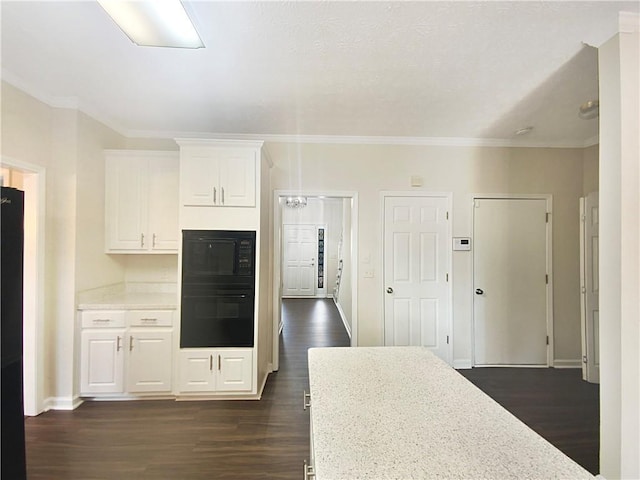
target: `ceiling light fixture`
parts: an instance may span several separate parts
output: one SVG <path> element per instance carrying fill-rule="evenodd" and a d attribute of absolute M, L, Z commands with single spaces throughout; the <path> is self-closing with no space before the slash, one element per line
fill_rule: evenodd
<path fill-rule="evenodd" d="M 599 115 L 599 100 L 592 100 L 584 103 L 580 106 L 579 111 L 579 118 L 587 120 L 597 118 Z"/>
<path fill-rule="evenodd" d="M 171 47 L 178 48 L 190 48 L 195 49 L 205 47 L 180 0 L 98 0 L 98 2 L 130 39 L 139 46 Z"/>
<path fill-rule="evenodd" d="M 515 131 L 515 135 L 519 136 L 527 134 L 531 132 L 534 128 L 533 126 L 528 126 L 519 129 Z"/>

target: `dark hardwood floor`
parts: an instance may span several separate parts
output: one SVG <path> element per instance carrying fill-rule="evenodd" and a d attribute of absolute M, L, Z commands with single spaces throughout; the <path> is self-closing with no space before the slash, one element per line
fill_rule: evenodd
<path fill-rule="evenodd" d="M 599 385 L 586 382 L 582 380 L 580 369 L 527 368 L 475 368 L 459 372 L 535 431 L 575 461 L 593 474 L 599 473 Z"/>
<path fill-rule="evenodd" d="M 27 472 L 29 480 L 107 479 L 111 480 L 140 479 L 212 480 L 225 479 L 300 479 L 302 475 L 302 461 L 309 456 L 309 413 L 302 410 L 303 390 L 308 390 L 307 348 L 317 346 L 349 346 L 349 339 L 332 300 L 285 300 L 283 309 L 284 327 L 280 343 L 280 370 L 270 375 L 261 401 L 226 401 L 184 402 L 166 401 L 86 402 L 73 412 L 52 411 L 26 419 Z"/>
<path fill-rule="evenodd" d="M 311 347 L 348 346 L 349 340 L 332 300 L 289 299 L 284 302 L 283 313 L 285 324 L 280 343 L 280 370 L 270 376 L 261 401 L 219 401 L 195 402 L 151 401 L 111 402 L 86 402 L 73 412 L 52 411 L 26 420 L 28 478 L 32 480 L 83 479 L 174 479 L 179 480 L 258 479 L 301 479 L 302 461 L 309 456 L 309 419 L 302 407 L 303 390 L 308 390 L 307 349 Z M 461 372 L 534 429 L 592 472 L 597 473 L 598 409 L 597 387 L 581 382 L 578 370 L 473 369 Z"/>

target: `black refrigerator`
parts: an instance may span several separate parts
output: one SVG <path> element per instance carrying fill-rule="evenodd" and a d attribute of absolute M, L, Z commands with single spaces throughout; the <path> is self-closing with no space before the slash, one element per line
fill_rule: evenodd
<path fill-rule="evenodd" d="M 24 228 L 24 193 L 17 189 L 1 187 L 0 237 L 1 261 L 0 269 L 1 309 L 1 328 L 0 332 L 1 340 L 1 478 L 14 480 L 26 479 L 25 441 L 23 395 L 23 262 Z"/>

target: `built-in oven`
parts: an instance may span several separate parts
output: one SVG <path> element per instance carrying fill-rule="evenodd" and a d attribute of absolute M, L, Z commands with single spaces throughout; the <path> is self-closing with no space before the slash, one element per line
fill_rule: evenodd
<path fill-rule="evenodd" d="M 241 286 L 220 286 L 198 285 L 193 288 L 188 288 L 182 295 L 182 316 L 180 336 L 180 348 L 215 347 L 252 347 L 254 339 L 254 289 Z"/>
<path fill-rule="evenodd" d="M 255 231 L 220 231 L 184 230 L 183 234 L 182 267 L 180 343 L 181 348 L 216 347 L 252 347 L 254 342 L 255 272 Z"/>

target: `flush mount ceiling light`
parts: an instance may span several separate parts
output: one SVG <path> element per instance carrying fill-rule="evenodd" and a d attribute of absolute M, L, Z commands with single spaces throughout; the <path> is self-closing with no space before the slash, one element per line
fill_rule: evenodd
<path fill-rule="evenodd" d="M 587 120 L 597 118 L 599 115 L 599 100 L 592 100 L 582 104 L 579 109 L 579 118 Z"/>
<path fill-rule="evenodd" d="M 307 199 L 308 198 L 299 196 L 297 197 L 287 197 L 285 200 L 285 205 L 290 208 L 301 208 L 306 206 L 307 204 Z"/>
<path fill-rule="evenodd" d="M 140 46 L 173 47 L 178 48 L 190 48 L 195 49 L 205 47 L 180 0 L 137 0 L 133 1 L 121 0 L 98 0 L 98 2 L 130 39 L 136 44 Z"/>
<path fill-rule="evenodd" d="M 515 131 L 515 135 L 519 136 L 527 134 L 531 132 L 534 128 L 533 126 L 528 126 L 519 129 Z"/>

